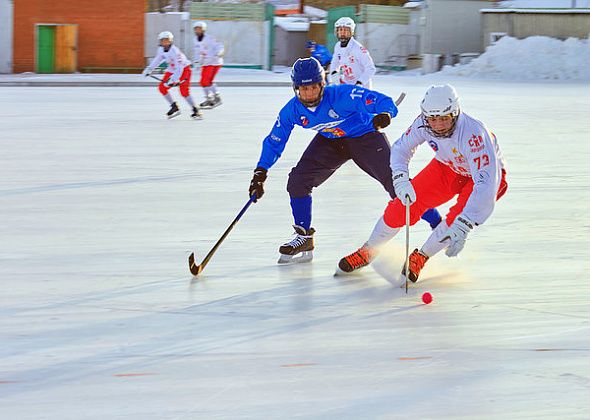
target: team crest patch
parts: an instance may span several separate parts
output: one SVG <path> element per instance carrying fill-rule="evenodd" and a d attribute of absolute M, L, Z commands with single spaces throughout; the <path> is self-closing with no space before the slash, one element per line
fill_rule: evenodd
<path fill-rule="evenodd" d="M 302 126 L 306 127 L 309 123 L 309 121 L 305 116 L 301 116 L 300 119 Z"/>
<path fill-rule="evenodd" d="M 430 146 L 435 152 L 438 151 L 439 148 L 437 143 L 434 141 L 430 140 L 428 143 Z"/>
<path fill-rule="evenodd" d="M 339 116 L 333 109 L 331 109 L 328 111 L 328 115 L 332 118 L 336 119 L 340 117 Z"/>

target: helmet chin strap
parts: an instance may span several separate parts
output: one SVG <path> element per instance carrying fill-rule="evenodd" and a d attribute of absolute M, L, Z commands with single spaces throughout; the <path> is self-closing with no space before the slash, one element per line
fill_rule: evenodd
<path fill-rule="evenodd" d="M 319 105 L 323 96 L 325 86 L 322 82 L 321 87 L 317 99 L 311 102 L 304 101 L 301 97 L 299 93 L 299 89 L 297 87 L 293 87 L 293 89 L 299 101 L 306 107 L 314 107 L 318 105 Z"/>
<path fill-rule="evenodd" d="M 447 138 L 451 137 L 454 132 L 459 114 L 455 116 L 454 115 L 452 126 L 446 131 L 442 133 L 439 133 L 434 130 L 428 123 L 426 119 L 422 114 L 422 117 L 423 127 L 425 127 L 429 133 L 435 137 L 440 138 Z"/>

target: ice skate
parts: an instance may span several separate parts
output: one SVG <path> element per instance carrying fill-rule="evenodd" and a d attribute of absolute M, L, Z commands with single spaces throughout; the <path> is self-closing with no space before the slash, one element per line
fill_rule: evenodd
<path fill-rule="evenodd" d="M 195 107 L 192 108 L 192 111 L 191 118 L 195 120 L 202 120 L 203 118 L 202 114 L 199 109 L 199 108 L 195 106 Z"/>
<path fill-rule="evenodd" d="M 314 246 L 313 235 L 315 231 L 312 227 L 307 231 L 301 226 L 293 225 L 296 235 L 294 239 L 284 244 L 279 248 L 280 256 L 277 264 L 288 264 L 308 262 L 313 259 L 313 252 Z"/>
<path fill-rule="evenodd" d="M 363 246 L 354 252 L 346 256 L 340 260 L 334 276 L 343 275 L 347 275 L 352 273 L 370 264 L 375 257 L 376 253 L 375 249 L 370 247 L 369 247 L 366 242 Z"/>
<path fill-rule="evenodd" d="M 171 119 L 179 115 L 180 113 L 180 111 L 178 107 L 176 102 L 173 102 L 169 110 L 166 115 L 168 119 Z"/>
<path fill-rule="evenodd" d="M 413 283 L 417 282 L 420 273 L 423 268 L 429 257 L 420 252 L 417 248 L 409 255 L 409 274 L 406 278 Z M 405 280 L 406 277 L 405 266 L 402 270 L 402 278 Z"/>
<path fill-rule="evenodd" d="M 221 105 L 222 103 L 219 93 L 217 93 L 213 96 L 210 108 L 214 108 Z"/>
<path fill-rule="evenodd" d="M 214 102 L 214 97 L 212 96 L 207 96 L 205 100 L 201 103 L 199 105 L 200 108 L 203 109 L 209 109 L 213 108 Z"/>

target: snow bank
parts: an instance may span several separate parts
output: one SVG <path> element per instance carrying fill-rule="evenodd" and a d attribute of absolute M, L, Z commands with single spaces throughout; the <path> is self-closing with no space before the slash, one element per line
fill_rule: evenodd
<path fill-rule="evenodd" d="M 555 80 L 590 80 L 590 41 L 571 38 L 564 41 L 553 38 L 541 36 L 534 36 L 521 40 L 510 37 L 504 37 L 494 44 L 487 48 L 486 52 L 466 65 L 444 66 L 440 73 L 447 75 L 475 78 L 485 78 L 523 80 L 548 79 Z"/>

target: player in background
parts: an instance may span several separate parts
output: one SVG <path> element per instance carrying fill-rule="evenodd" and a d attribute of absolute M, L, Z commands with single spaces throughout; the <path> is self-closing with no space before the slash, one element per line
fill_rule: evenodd
<path fill-rule="evenodd" d="M 221 105 L 221 98 L 214 80 L 216 75 L 223 64 L 223 56 L 225 52 L 223 43 L 217 40 L 213 36 L 206 34 L 207 26 L 206 22 L 198 21 L 193 26 L 195 35 L 194 40 L 194 59 L 196 64 L 201 66 L 201 75 L 200 84 L 203 88 L 205 99 L 200 105 L 201 108 L 208 109 Z"/>
<path fill-rule="evenodd" d="M 164 62 L 166 62 L 168 66 L 162 80 L 158 86 L 160 92 L 171 106 L 166 115 L 170 119 L 180 114 L 179 106 L 173 99 L 169 92 L 170 88 L 178 86 L 181 94 L 192 108 L 191 118 L 196 119 L 202 119 L 202 115 L 199 110 L 190 94 L 191 68 L 191 63 L 183 53 L 173 43 L 173 34 L 167 30 L 158 34 L 159 46 L 155 56 L 149 66 L 145 68 L 142 74 L 146 77 L 150 76 L 154 69 Z"/>
<path fill-rule="evenodd" d="M 484 223 L 492 213 L 496 202 L 507 191 L 505 164 L 494 134 L 480 121 L 461 111 L 457 94 L 454 88 L 448 85 L 430 86 L 421 103 L 421 113 L 406 132 L 393 144 L 391 155 L 391 166 L 393 173 L 393 182 L 397 198 L 390 201 L 366 243 L 359 250 L 339 260 L 339 269 L 345 272 L 351 272 L 370 263 L 376 255 L 379 247 L 395 236 L 405 224 L 405 200 L 410 199 L 410 225 L 415 224 L 426 209 L 443 205 L 458 195 L 456 202 L 448 211 L 445 221 L 436 227 L 420 249 L 415 249 L 409 257 L 409 281 L 416 282 L 427 260 L 446 247 L 446 256 L 456 256 L 463 248 L 468 235 L 475 227 Z M 408 165 L 417 147 L 425 142 L 435 151 L 435 157 L 410 181 Z"/>
<path fill-rule="evenodd" d="M 355 30 L 355 22 L 350 17 L 342 17 L 335 22 L 335 34 L 339 41 L 335 44 L 333 57 L 330 66 L 330 74 L 331 82 L 344 84 L 359 85 L 371 89 L 372 87 L 372 78 L 376 71 L 374 63 L 367 49 L 353 37 Z"/>
<path fill-rule="evenodd" d="M 290 173 L 287 185 L 294 222 L 295 238 L 281 246 L 279 263 L 311 261 L 314 247 L 312 221 L 312 189 L 322 184 L 342 165 L 351 159 L 368 175 L 380 182 L 391 198 L 395 198 L 391 169 L 389 165 L 390 145 L 385 134 L 378 130 L 388 126 L 398 111 L 392 99 L 384 94 L 357 86 L 343 85 L 326 86 L 324 69 L 314 57 L 298 59 L 293 65 L 291 77 L 295 95 L 281 110 L 271 131 L 263 142 L 261 155 L 249 187 L 249 194 L 261 198 L 264 193 L 263 185 L 267 177 L 267 172 L 280 157 L 295 125 L 318 132 Z M 442 220 L 437 211 L 431 210 L 428 221 L 434 226 Z"/>
<path fill-rule="evenodd" d="M 307 40 L 306 43 L 306 48 L 310 54 L 310 56 L 316 58 L 320 63 L 324 69 L 324 70 L 328 71 L 332 59 L 332 55 L 329 51 L 324 45 L 318 44 L 312 40 Z"/>

